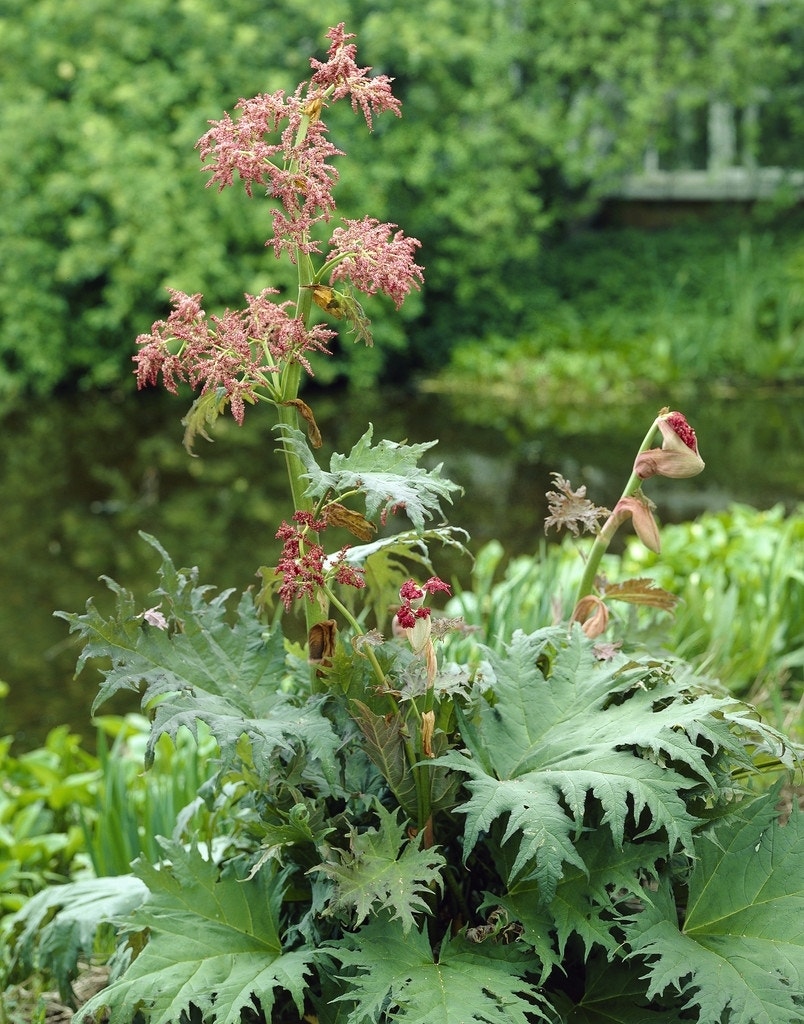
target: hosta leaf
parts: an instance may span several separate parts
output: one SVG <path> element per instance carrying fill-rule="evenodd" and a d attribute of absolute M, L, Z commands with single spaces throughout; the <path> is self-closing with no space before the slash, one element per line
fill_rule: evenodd
<path fill-rule="evenodd" d="M 397 508 L 404 511 L 418 532 L 424 531 L 425 520 L 442 515 L 441 500 L 452 501 L 452 495 L 459 487 L 441 476 L 441 464 L 430 470 L 419 467 L 418 462 L 438 442 L 434 441 L 411 445 L 382 440 L 372 447 L 373 428 L 371 424 L 348 455 L 332 454 L 329 472 L 320 468 L 301 431 L 283 424 L 281 428 L 283 444 L 297 455 L 304 466 L 304 477 L 309 481 L 306 496 L 319 499 L 330 492 L 336 496 L 357 491 L 364 496 L 367 518 L 372 520 L 381 513 L 386 514 Z"/>
<path fill-rule="evenodd" d="M 627 838 L 656 836 L 670 853 L 678 848 L 693 853 L 692 830 L 697 821 L 686 808 L 685 790 L 717 787 L 710 765 L 722 750 L 739 750 L 739 743 L 716 713 L 732 702 L 704 693 L 694 693 L 665 673 L 654 672 L 621 658 L 603 662 L 594 659 L 593 644 L 576 628 L 568 637 L 563 630 L 547 630 L 528 636 L 519 633 L 501 656 L 488 652 L 494 674 L 490 700 L 480 705 L 475 728 L 464 733 L 467 753 L 450 752 L 441 761 L 466 774 L 470 798 L 461 809 L 466 816 L 464 848 L 467 855 L 498 818 L 506 820 L 503 843 L 510 841 L 519 850 L 511 865 L 509 883 L 527 873 L 537 881 L 545 901 L 553 899 L 565 862 L 583 868 L 576 840 L 590 823 L 607 826 L 618 850 Z"/>
<path fill-rule="evenodd" d="M 253 879 L 220 878 L 217 866 L 194 849 L 186 851 L 178 844 L 164 844 L 170 860 L 157 868 L 141 860 L 134 866 L 151 891 L 148 901 L 128 919 L 130 930 L 148 929 L 149 936 L 144 948 L 121 977 L 87 1003 L 76 1017 L 76 1022 L 108 1020 L 108 1024 L 130 1024 L 140 1013 L 147 1024 L 174 1024 L 196 1006 L 202 1015 L 220 1024 L 241 1024 L 243 1012 L 261 1009 L 269 1020 L 278 989 L 289 992 L 302 1015 L 304 994 L 313 954 L 309 951 L 284 952 L 279 937 L 279 911 L 282 895 L 282 878 L 267 864 Z"/>
<path fill-rule="evenodd" d="M 757 799 L 716 826 L 714 838 L 699 838 L 696 843 L 696 858 L 690 880 L 686 915 L 682 928 L 678 928 L 675 903 L 668 881 L 626 932 L 634 955 L 649 960 L 649 996 L 660 995 L 668 988 L 678 990 L 687 1007 L 697 1007 L 701 1023 L 728 1020 L 729 1024 L 790 1024 L 804 1020 L 804 817 L 797 811 L 785 827 L 778 824 L 776 805 L 778 790 Z"/>
<path fill-rule="evenodd" d="M 527 978 L 533 960 L 515 945 L 475 944 L 459 935 L 442 943 L 437 957 L 433 956 L 427 935 L 413 929 L 406 935 L 398 924 L 378 920 L 338 943 L 328 944 L 327 951 L 345 967 L 352 968 L 359 973 L 348 978 L 348 991 L 340 999 L 353 1001 L 355 1005 L 347 1018 L 347 1024 L 362 1024 L 380 1019 L 415 1024 L 528 1024 L 537 1019 L 551 1019 L 544 1001 L 536 988 Z"/>
<path fill-rule="evenodd" d="M 441 888 L 441 869 L 444 863 L 444 857 L 434 849 L 421 849 L 421 840 L 408 840 L 405 835 L 405 824 L 378 804 L 379 828 L 351 832 L 348 850 L 331 849 L 332 859 L 311 869 L 326 875 L 335 882 L 335 892 L 328 902 L 327 914 L 337 914 L 345 910 L 354 910 L 356 924 L 361 924 L 371 914 L 386 909 L 392 919 L 399 919 L 406 934 L 415 924 L 415 914 L 428 912 L 428 897 Z"/>

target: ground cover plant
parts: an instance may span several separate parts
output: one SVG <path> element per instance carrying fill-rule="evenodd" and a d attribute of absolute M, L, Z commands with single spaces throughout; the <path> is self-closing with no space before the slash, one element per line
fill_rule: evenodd
<path fill-rule="evenodd" d="M 48 888 L 29 900 L 7 927 L 15 975 L 48 970 L 68 998 L 81 961 L 107 953 L 112 934 L 111 983 L 80 1008 L 76 1020 L 110 1024 L 267 1021 L 369 1022 L 699 1021 L 703 1024 L 789 1024 L 804 1010 L 804 841 L 799 812 L 779 823 L 779 788 L 798 764 L 796 747 L 735 697 L 714 691 L 687 663 L 664 654 L 628 649 L 612 632 L 612 606 L 623 602 L 671 610 L 674 596 L 650 579 L 607 580 L 600 574 L 612 536 L 630 522 L 644 545 L 657 552 L 662 544 L 645 483 L 655 476 L 692 477 L 704 468 L 695 433 L 682 413 L 663 409 L 647 427 L 621 497 L 609 513 L 557 475 L 547 525 L 593 536 L 568 619 L 514 632 L 502 647 L 481 643 L 460 619 L 433 612 L 452 590 L 434 571 L 438 544 L 463 545 L 463 534 L 441 520 L 457 489 L 428 457 L 433 445 L 374 439 L 372 426 L 322 466 L 314 411 L 299 394 L 302 378 L 328 350 L 338 322 L 371 345 L 371 325 L 362 304 L 381 291 L 397 306 L 422 279 L 415 240 L 369 216 L 330 227 L 337 173 L 324 119 L 331 104 L 348 99 L 370 128 L 382 112 L 401 113 L 387 78 L 357 65 L 353 39 L 341 24 L 329 31 L 330 51 L 297 90 L 255 96 L 211 126 L 198 145 L 214 184 L 229 188 L 238 176 L 249 193 L 268 192 L 274 254 L 297 268 L 298 296 L 276 303 L 270 291 L 246 296 L 246 308 L 207 318 L 199 295 L 173 294 L 173 312 L 138 341 L 137 370 L 141 384 L 192 385 L 198 393 L 185 420 L 185 445 L 200 444 L 227 410 L 239 421 L 257 404 L 275 415 L 277 446 L 287 466 L 291 510 L 276 531 L 284 546 L 276 566 L 262 566 L 259 592 L 219 592 L 173 561 L 155 537 L 142 538 L 159 563 L 159 582 L 145 606 L 118 582 L 107 580 L 116 609 L 61 613 L 84 642 L 78 668 L 97 662 L 103 673 L 95 708 L 122 691 L 138 694 L 150 722 L 144 766 L 187 734 L 215 746 L 211 774 L 160 846 L 135 860 L 130 874 Z M 470 646 L 464 657 L 448 660 L 438 646 L 453 632 Z M 301 638 L 293 625 L 296 608 L 305 614 Z"/>

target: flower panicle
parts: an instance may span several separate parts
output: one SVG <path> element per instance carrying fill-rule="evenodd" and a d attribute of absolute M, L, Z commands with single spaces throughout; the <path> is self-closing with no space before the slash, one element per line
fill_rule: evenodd
<path fill-rule="evenodd" d="M 373 130 L 373 114 L 388 111 L 401 117 L 401 104 L 391 90 L 392 79 L 385 75 L 369 76 L 372 67 L 360 68 L 356 62 L 356 45 L 350 41 L 357 37 L 345 31 L 345 24 L 341 22 L 326 33 L 331 42 L 326 61 L 321 62 L 312 57 L 310 61 L 313 72 L 311 84 L 324 92 L 331 89 L 333 101 L 350 97 L 353 111 L 361 110 L 369 130 Z"/>
<path fill-rule="evenodd" d="M 226 397 L 237 422 L 242 424 L 246 401 L 253 404 L 257 399 L 256 389 L 289 362 L 297 362 L 310 376 L 314 372 L 307 356 L 312 352 L 329 354 L 328 344 L 335 332 L 320 323 L 308 328 L 299 317 L 292 315 L 293 302 L 276 303 L 270 298 L 277 293 L 274 289 L 265 289 L 258 296 L 246 295 L 246 309 L 208 317 L 202 307 L 200 294 L 191 296 L 176 290 L 170 292 L 174 308 L 166 320 L 155 321 L 150 333 L 137 337 L 138 350 L 134 357 L 138 387 L 155 386 L 161 376 L 167 390 L 177 393 L 179 381 L 188 383 L 204 395 L 215 392 Z"/>
<path fill-rule="evenodd" d="M 345 544 L 335 555 L 327 555 L 317 536 L 329 526 L 326 515 L 319 517 L 305 510 L 297 510 L 292 517 L 293 523 L 283 521 L 275 536 L 284 542 L 274 574 L 282 579 L 278 589 L 278 595 L 288 611 L 295 601 L 306 598 L 312 603 L 331 581 L 358 589 L 365 587 L 365 580 L 363 570 L 348 563 L 347 556 L 350 546 Z"/>
<path fill-rule="evenodd" d="M 423 268 L 414 262 L 414 256 L 421 243 L 418 239 L 408 237 L 392 223 L 384 223 L 368 216 L 361 219 L 343 219 L 343 227 L 334 228 L 330 242 L 330 263 L 335 265 L 330 278 L 331 284 L 346 278 L 359 290 L 370 296 L 380 291 L 390 297 L 398 310 L 412 289 L 419 289 L 423 281 Z"/>

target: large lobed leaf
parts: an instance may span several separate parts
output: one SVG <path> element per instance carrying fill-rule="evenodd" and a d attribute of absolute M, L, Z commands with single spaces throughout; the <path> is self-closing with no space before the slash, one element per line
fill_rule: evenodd
<path fill-rule="evenodd" d="M 104 680 L 92 709 L 123 689 L 141 693 L 142 706 L 151 712 L 153 724 L 146 755 L 151 760 L 155 744 L 163 732 L 175 739 L 182 727 L 196 735 L 198 720 L 206 723 L 220 746 L 224 765 L 236 758 L 241 736 L 250 738 L 254 762 L 264 764 L 277 753 L 287 753 L 301 745 L 329 772 L 339 741 L 315 699 L 302 704 L 281 692 L 280 686 L 287 673 L 283 635 L 277 628 L 270 632 L 259 620 L 250 593 L 243 594 L 231 624 L 226 603 L 229 593 L 211 596 L 211 588 L 197 585 L 196 571 L 177 571 L 165 550 L 152 538 L 142 535 L 162 555 L 161 586 L 152 597 L 157 604 L 146 614 L 130 593 L 112 581 L 106 581 L 116 596 L 116 612 L 106 619 L 90 600 L 84 614 L 59 613 L 85 641 L 78 665 L 79 672 L 89 658 L 110 659 L 111 666 L 103 670 Z"/>
<path fill-rule="evenodd" d="M 372 1024 L 379 1019 L 415 1024 L 529 1024 L 538 1019 L 551 1019 L 545 1001 L 528 977 L 532 960 L 514 945 L 476 944 L 459 935 L 444 940 L 437 955 L 433 955 L 427 935 L 414 929 L 406 934 L 397 923 L 381 920 L 369 924 L 354 935 L 327 946 L 327 951 L 344 966 L 358 972 L 348 978 L 348 992 L 338 998 L 355 1003 L 345 1020 L 345 1024 Z"/>
<path fill-rule="evenodd" d="M 583 866 L 566 866 L 549 906 L 543 902 L 541 889 L 535 876 L 513 882 L 505 895 L 487 895 L 486 907 L 503 907 L 511 921 L 518 921 L 523 928 L 522 939 L 532 947 L 542 963 L 542 981 L 546 978 L 552 968 L 560 966 L 570 940 L 574 935 L 584 945 L 587 957 L 603 949 L 609 958 L 621 953 L 623 920 L 628 917 L 631 902 L 644 900 L 646 877 L 655 877 L 658 872 L 656 865 L 666 857 L 666 848 L 663 844 L 646 842 L 630 844 L 618 851 L 608 831 L 597 830 L 583 835 L 576 844 Z M 506 852 L 504 847 L 499 856 L 503 858 Z"/>
<path fill-rule="evenodd" d="M 697 821 L 687 808 L 686 791 L 717 790 L 711 763 L 723 749 L 735 754 L 741 750 L 726 721 L 715 713 L 734 703 L 707 693 L 694 693 L 665 673 L 621 660 L 597 661 L 592 643 L 576 628 L 568 637 L 563 629 L 544 630 L 528 636 L 519 633 L 501 656 L 489 651 L 493 672 L 489 699 L 481 704 L 473 726 L 463 731 L 467 752 L 451 752 L 441 760 L 465 774 L 471 796 L 461 809 L 466 816 L 464 848 L 467 855 L 498 819 L 506 822 L 501 843 L 512 842 L 517 850 L 510 867 L 508 883 L 525 876 L 535 879 L 545 903 L 554 897 L 566 863 L 587 871 L 577 844 L 592 812 L 595 824 L 608 827 L 616 848 L 621 849 L 625 840 L 651 836 L 664 843 L 666 851 L 693 854 L 693 829 Z"/>
<path fill-rule="evenodd" d="M 14 960 L 26 978 L 39 965 L 45 966 L 56 982 L 63 998 L 72 1000 L 71 982 L 78 976 L 79 960 L 90 960 L 95 952 L 97 934 L 100 928 L 139 906 L 147 896 L 147 889 L 140 879 L 127 875 L 84 880 L 51 886 L 34 895 L 8 924 L 10 932 L 16 936 Z"/>
<path fill-rule="evenodd" d="M 699 1024 L 794 1024 L 804 1019 L 804 816 L 796 811 L 786 826 L 779 826 L 776 806 L 777 790 L 757 799 L 719 824 L 712 836 L 696 840 L 696 859 L 690 880 L 686 916 L 679 931 L 675 901 L 668 880 L 626 931 L 633 955 L 649 960 L 649 997 L 661 994 L 674 987 L 689 1007 L 697 1007 Z"/>
<path fill-rule="evenodd" d="M 297 455 L 304 466 L 304 476 L 309 481 L 306 496 L 319 499 L 330 493 L 338 495 L 356 491 L 364 495 L 367 518 L 373 520 L 379 513 L 386 514 L 397 509 L 404 510 L 418 532 L 424 531 L 425 519 L 432 519 L 435 514 L 442 515 L 441 500 L 452 501 L 452 494 L 461 488 L 441 476 L 441 464 L 428 471 L 417 464 L 436 441 L 411 445 L 383 440 L 372 447 L 373 428 L 370 424 L 365 433 L 347 455 L 333 454 L 330 461 L 330 471 L 325 471 L 319 466 L 301 431 L 287 426 L 281 426 L 283 444 Z"/>
<path fill-rule="evenodd" d="M 220 878 L 217 866 L 196 849 L 184 850 L 178 843 L 164 844 L 169 860 L 158 867 L 139 860 L 134 867 L 150 890 L 149 900 L 127 920 L 129 930 L 148 930 L 149 936 L 142 951 L 119 979 L 88 1002 L 76 1017 L 76 1022 L 103 1021 L 109 1024 L 129 1024 L 139 1018 L 150 1024 L 174 1024 L 196 1006 L 204 1019 L 214 1019 L 217 1024 L 241 1024 L 243 1012 L 262 1009 L 269 1020 L 278 989 L 289 992 L 301 1016 L 305 991 L 314 953 L 302 950 L 285 952 L 279 937 L 283 879 L 268 865 L 251 878 Z"/>

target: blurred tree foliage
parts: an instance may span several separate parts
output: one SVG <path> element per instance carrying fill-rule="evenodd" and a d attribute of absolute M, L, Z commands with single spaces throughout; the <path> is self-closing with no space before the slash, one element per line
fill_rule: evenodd
<path fill-rule="evenodd" d="M 0 0 L 0 252 L 0 397 L 24 390 L 46 393 L 59 384 L 105 385 L 126 374 L 135 337 L 166 311 L 165 286 L 204 292 L 208 310 L 240 303 L 242 292 L 284 283 L 280 266 L 263 247 L 269 221 L 264 202 L 239 190 L 205 191 L 194 144 L 207 125 L 241 97 L 292 86 L 309 74 L 308 57 L 326 52 L 325 28 L 342 20 L 358 35 L 358 60 L 395 77 L 405 117 L 380 117 L 373 137 L 348 122 L 349 111 L 332 110 L 332 141 L 348 150 L 339 195 L 341 213 L 391 219 L 422 240 L 428 288 L 403 310 L 404 320 L 385 316 L 379 300 L 367 312 L 374 320 L 378 347 L 356 360 L 349 342 L 321 377 L 344 373 L 360 383 L 382 374 L 405 378 L 413 367 L 438 365 L 458 340 L 524 333 L 535 314 L 529 301 L 545 239 L 590 215 L 620 174 L 638 163 L 647 139 L 661 145 L 671 101 L 695 103 L 713 96 L 738 105 L 775 96 L 773 129 L 782 141 L 801 134 L 801 4 L 749 0 L 613 0 L 602 6 L 591 0 L 494 0 L 370 0 L 325 0 L 312 6 L 285 0 L 131 0 Z"/>

